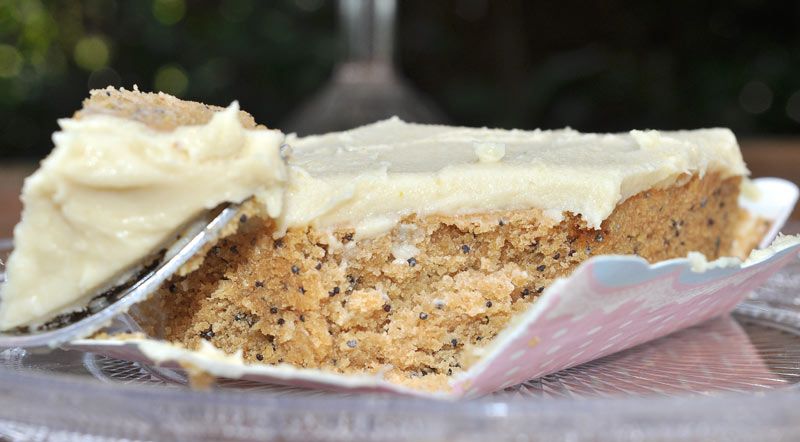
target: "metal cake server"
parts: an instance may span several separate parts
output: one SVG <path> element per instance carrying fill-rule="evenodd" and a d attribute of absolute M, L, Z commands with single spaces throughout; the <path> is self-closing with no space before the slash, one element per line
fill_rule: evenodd
<path fill-rule="evenodd" d="M 59 315 L 38 327 L 22 327 L 0 334 L 0 348 L 21 347 L 56 347 L 76 339 L 88 336 L 111 323 L 114 318 L 128 310 L 132 306 L 148 297 L 207 244 L 217 239 L 225 226 L 237 216 L 239 204 L 226 204 L 214 210 L 205 212 L 183 229 L 176 242 L 166 249 L 154 262 L 131 269 L 134 274 L 123 284 L 105 288 L 97 292 L 82 310 Z M 0 274 L 0 284 L 5 280 L 4 274 Z"/>

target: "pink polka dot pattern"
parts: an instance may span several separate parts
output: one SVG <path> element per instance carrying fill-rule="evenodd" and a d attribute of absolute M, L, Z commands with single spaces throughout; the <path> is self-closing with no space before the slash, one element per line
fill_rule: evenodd
<path fill-rule="evenodd" d="M 596 258 L 579 267 L 568 280 L 552 285 L 515 328 L 497 337 L 496 347 L 455 384 L 455 393 L 471 397 L 487 394 L 502 388 L 546 375 L 633 347 L 718 316 L 729 313 L 748 293 L 797 256 L 800 246 L 796 244 L 777 253 L 768 260 L 743 268 L 710 269 L 703 273 L 693 273 L 687 260 L 680 260 L 650 266 L 634 258 Z M 618 276 L 627 274 L 635 275 L 635 283 L 625 285 Z M 618 279 L 609 284 L 602 278 L 605 273 L 613 273 Z M 629 266 L 628 273 L 619 266 Z"/>
<path fill-rule="evenodd" d="M 717 318 L 639 346 L 565 370 L 519 384 L 508 390 L 494 393 L 499 400 L 508 396 L 538 398 L 580 398 L 648 396 L 656 395 L 669 396 L 706 395 L 721 392 L 758 392 L 796 386 L 795 371 L 789 368 L 794 366 L 800 353 L 800 340 L 789 332 L 747 321 L 738 321 L 727 314 Z M 800 263 L 793 266 L 800 269 Z"/>

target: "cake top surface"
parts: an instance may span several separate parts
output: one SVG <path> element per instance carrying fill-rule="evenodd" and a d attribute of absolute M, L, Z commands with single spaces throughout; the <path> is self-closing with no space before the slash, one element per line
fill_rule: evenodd
<path fill-rule="evenodd" d="M 688 175 L 714 171 L 726 176 L 747 175 L 735 137 L 728 129 L 705 129 L 685 131 L 634 131 L 616 134 L 581 133 L 571 129 L 526 131 L 413 124 L 393 118 L 347 131 L 300 138 L 289 135 L 287 142 L 292 148 L 289 160 L 291 176 L 286 210 L 282 216 L 283 227 L 309 224 L 326 225 L 350 225 L 365 234 L 374 233 L 408 213 L 442 213 L 453 214 L 497 210 L 538 208 L 558 219 L 564 211 L 581 215 L 590 227 L 597 228 L 619 202 L 637 193 L 655 187 L 668 186 Z"/>
<path fill-rule="evenodd" d="M 365 169 L 385 168 L 390 173 L 434 173 L 449 167 L 485 163 L 499 163 L 506 167 L 527 167 L 540 164 L 554 168 L 602 170 L 609 173 L 621 173 L 630 167 L 669 168 L 668 160 L 683 160 L 687 168 L 687 172 L 709 166 L 739 174 L 745 171 L 734 135 L 730 130 L 721 128 L 680 131 L 633 131 L 615 134 L 582 133 L 569 128 L 554 130 L 510 130 L 407 123 L 395 117 L 347 131 L 304 137 L 289 136 L 287 143 L 295 149 L 291 163 L 304 169 L 315 176 L 362 173 Z M 503 151 L 502 155 L 492 155 L 493 148 Z"/>
<path fill-rule="evenodd" d="M 235 103 L 226 109 L 181 100 L 162 94 L 148 94 L 132 91 L 107 89 L 94 92 L 74 118 L 59 120 L 60 130 L 53 135 L 54 148 L 35 173 L 26 179 L 22 194 L 24 208 L 21 221 L 14 230 L 15 246 L 6 266 L 7 282 L 0 287 L 0 330 L 45 320 L 58 313 L 83 308 L 89 295 L 112 280 L 122 278 L 126 270 L 170 241 L 178 228 L 202 212 L 226 201 L 239 202 L 255 195 L 274 217 L 281 211 L 286 168 L 279 151 L 284 138 L 280 132 L 257 127 L 250 116 L 239 111 Z"/>

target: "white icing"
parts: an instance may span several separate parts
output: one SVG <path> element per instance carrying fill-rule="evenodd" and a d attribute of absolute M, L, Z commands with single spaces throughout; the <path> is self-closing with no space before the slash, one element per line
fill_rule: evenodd
<path fill-rule="evenodd" d="M 201 212 L 225 201 L 240 202 L 254 194 L 273 217 L 281 212 L 286 169 L 278 151 L 285 137 L 278 131 L 262 129 L 246 130 L 238 119 L 238 104 L 234 104 L 218 113 L 205 125 L 184 126 L 170 132 L 155 131 L 136 121 L 105 115 L 60 120 L 61 131 L 52 135 L 55 147 L 36 172 L 26 180 L 22 195 L 24 206 L 22 221 L 15 229 L 15 249 L 8 261 L 6 282 L 0 290 L 0 330 L 46 319 L 61 311 L 83 307 L 88 294 L 113 279 L 164 243 L 175 230 Z"/>
<path fill-rule="evenodd" d="M 501 143 L 476 142 L 474 145 L 475 154 L 480 162 L 491 163 L 500 161 L 505 155 L 505 145 Z"/>
<path fill-rule="evenodd" d="M 787 235 L 779 234 L 768 248 L 753 250 L 743 264 L 744 268 L 763 261 L 769 258 L 775 254 L 783 250 L 798 244 L 800 244 L 800 235 Z"/>
<path fill-rule="evenodd" d="M 391 247 L 391 252 L 396 261 L 393 262 L 400 264 L 406 264 L 409 259 L 414 257 L 419 254 L 419 250 L 416 246 L 409 244 L 396 244 Z"/>
<path fill-rule="evenodd" d="M 697 252 L 691 252 L 686 256 L 693 272 L 701 273 L 715 268 L 748 267 L 761 262 L 790 247 L 800 244 L 800 235 L 787 235 L 779 234 L 773 241 L 770 246 L 762 249 L 756 249 L 752 250 L 744 261 L 735 257 L 721 257 L 712 261 L 708 261 L 704 254 Z"/>
<path fill-rule="evenodd" d="M 739 259 L 734 257 L 721 257 L 715 260 L 709 262 L 704 254 L 699 252 L 689 252 L 686 258 L 693 272 L 700 273 L 717 268 L 725 268 L 738 266 L 743 262 Z"/>
<path fill-rule="evenodd" d="M 740 189 L 740 196 L 750 201 L 755 202 L 759 201 L 761 197 L 761 193 L 758 187 L 749 179 L 743 179 Z"/>
<path fill-rule="evenodd" d="M 360 232 L 360 226 L 389 228 L 406 214 L 459 214 L 511 209 L 539 208 L 558 220 L 564 211 L 581 215 L 590 227 L 597 228 L 619 203 L 632 195 L 651 188 L 667 186 L 685 179 L 688 174 L 704 175 L 709 169 L 727 176 L 748 174 L 734 136 L 728 129 L 708 129 L 670 132 L 640 131 L 618 134 L 585 134 L 569 129 L 549 131 L 526 131 L 411 124 L 394 118 L 348 131 L 301 138 L 290 136 L 286 139 L 293 149 L 289 158 L 290 174 L 285 210 L 277 222 L 282 229 L 293 226 L 352 226 L 364 236 L 375 235 L 385 230 L 373 228 Z"/>
<path fill-rule="evenodd" d="M 564 220 L 564 212 L 560 210 L 556 209 L 545 209 L 543 212 L 544 215 L 554 221 L 558 223 Z"/>

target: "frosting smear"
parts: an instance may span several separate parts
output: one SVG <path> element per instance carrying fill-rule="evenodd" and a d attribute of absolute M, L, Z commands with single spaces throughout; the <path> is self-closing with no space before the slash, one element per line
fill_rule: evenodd
<path fill-rule="evenodd" d="M 234 104 L 217 113 L 204 125 L 180 126 L 168 132 L 154 130 L 140 122 L 111 115 L 95 114 L 76 119 L 60 119 L 61 130 L 53 135 L 55 148 L 33 175 L 26 179 L 22 194 L 24 209 L 21 222 L 14 228 L 15 246 L 6 266 L 7 282 L 0 287 L 0 330 L 44 320 L 59 313 L 81 308 L 88 300 L 86 296 L 114 279 L 166 242 L 179 227 L 205 210 L 224 202 L 240 202 L 252 196 L 264 204 L 271 217 L 281 212 L 286 169 L 279 152 L 284 136 L 279 131 L 263 129 L 245 129 L 238 117 L 238 104 Z"/>

